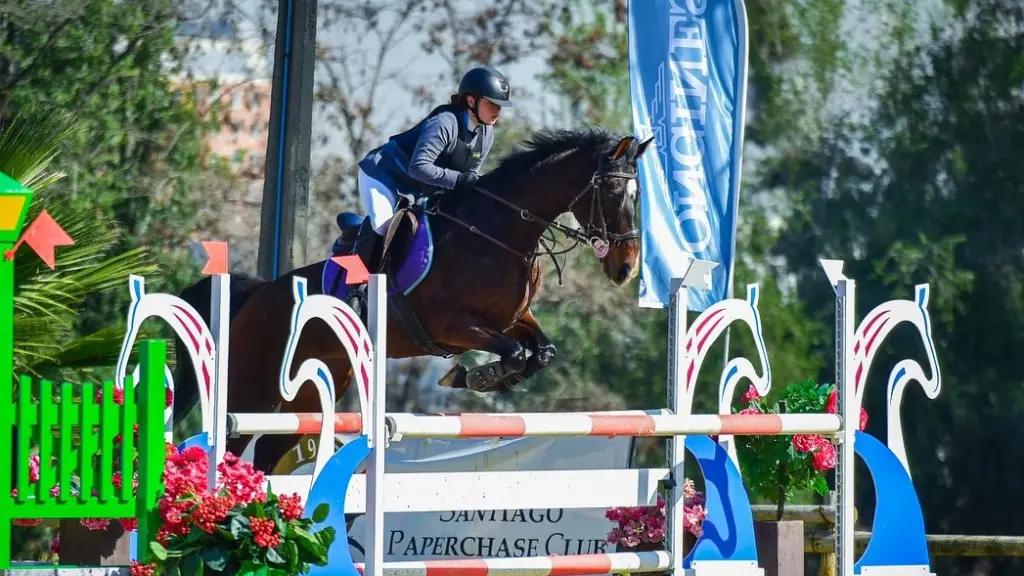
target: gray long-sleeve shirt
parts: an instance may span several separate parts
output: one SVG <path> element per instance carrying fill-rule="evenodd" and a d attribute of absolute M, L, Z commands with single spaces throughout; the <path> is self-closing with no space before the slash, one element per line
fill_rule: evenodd
<path fill-rule="evenodd" d="M 418 135 L 408 134 L 417 138 L 409 154 L 404 150 L 398 139 L 394 139 L 368 154 L 359 164 L 362 170 L 379 181 L 399 186 L 404 181 L 414 180 L 435 188 L 453 189 L 460 172 L 437 165 L 437 159 L 443 154 L 451 153 L 457 144 L 459 124 L 453 111 L 443 111 L 427 119 L 419 128 Z M 467 169 L 478 173 L 493 144 L 493 130 L 490 126 L 479 125 L 473 130 L 469 129 L 467 117 L 465 135 L 473 134 L 467 145 L 473 150 L 479 138 L 483 139 L 479 158 L 472 158 Z"/>

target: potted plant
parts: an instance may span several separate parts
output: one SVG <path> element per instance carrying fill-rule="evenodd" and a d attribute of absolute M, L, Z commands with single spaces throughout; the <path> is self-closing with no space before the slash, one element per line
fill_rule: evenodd
<path fill-rule="evenodd" d="M 736 442 L 741 471 L 746 486 L 759 499 L 775 504 L 777 511 L 775 521 L 759 521 L 755 523 L 759 554 L 766 569 L 766 575 L 779 574 L 793 575 L 802 574 L 803 540 L 804 529 L 802 520 L 783 521 L 785 504 L 790 501 L 799 493 L 810 492 L 823 497 L 828 496 L 829 488 L 825 474 L 836 466 L 836 448 L 830 439 L 817 434 L 799 434 L 790 436 L 781 435 L 775 436 L 762 435 L 738 436 Z M 811 378 L 802 382 L 791 384 L 780 391 L 777 401 L 770 403 L 751 386 L 741 399 L 747 405 L 738 411 L 740 414 L 837 413 L 837 392 L 834 384 L 816 384 Z M 859 427 L 862 431 L 867 425 L 868 413 L 862 409 L 860 415 Z M 799 566 L 782 566 L 786 558 L 800 559 Z"/>
<path fill-rule="evenodd" d="M 666 525 L 666 500 L 659 493 L 655 507 L 622 507 L 612 508 L 606 511 L 605 517 L 616 523 L 607 535 L 606 541 L 616 545 L 616 551 L 656 551 L 665 549 Z M 704 507 L 705 501 L 703 493 L 697 491 L 692 480 L 686 479 L 684 483 L 684 550 L 689 551 L 703 533 L 702 528 L 703 522 L 707 515 Z"/>
<path fill-rule="evenodd" d="M 197 446 L 180 451 L 168 444 L 168 457 L 164 475 L 165 492 L 159 503 L 160 528 L 154 541 L 149 543 L 149 553 L 143 562 L 132 562 L 132 576 L 180 575 L 253 575 L 280 576 L 308 573 L 312 565 L 326 566 L 330 547 L 336 536 L 335 528 L 327 525 L 314 533 L 312 524 L 323 522 L 329 512 L 326 504 L 317 507 L 312 518 L 303 518 L 303 507 L 298 494 L 279 496 L 263 489 L 264 474 L 254 470 L 253 465 L 228 452 L 217 468 L 219 481 L 212 492 L 207 487 L 207 453 Z"/>

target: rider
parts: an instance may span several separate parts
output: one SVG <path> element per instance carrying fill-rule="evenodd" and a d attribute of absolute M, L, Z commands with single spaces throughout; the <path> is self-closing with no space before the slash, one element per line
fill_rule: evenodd
<path fill-rule="evenodd" d="M 502 107 L 512 107 L 509 82 L 503 74 L 491 67 L 477 67 L 466 72 L 449 104 L 438 106 L 411 129 L 393 136 L 383 145 L 369 152 L 359 164 L 358 183 L 360 198 L 368 213 L 359 230 L 353 250 L 363 261 L 370 273 L 377 272 L 384 234 L 395 209 L 398 193 L 427 196 L 453 189 L 460 190 L 471 189 L 479 177 L 479 170 L 490 150 L 494 139 L 493 127 L 499 116 Z"/>

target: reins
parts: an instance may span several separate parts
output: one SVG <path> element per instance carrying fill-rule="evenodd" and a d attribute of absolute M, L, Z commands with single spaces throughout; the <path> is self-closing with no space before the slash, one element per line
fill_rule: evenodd
<path fill-rule="evenodd" d="M 571 227 L 541 218 L 527 210 L 479 186 L 474 186 L 473 190 L 517 212 L 523 220 L 541 225 L 544 229 L 538 243 L 551 259 L 555 267 L 559 285 L 563 285 L 562 278 L 562 268 L 556 258 L 551 246 L 545 241 L 544 233 L 551 232 L 551 243 L 558 244 L 551 229 L 560 231 L 574 242 L 571 246 L 556 255 L 567 254 L 583 244 L 591 245 L 596 254 L 606 253 L 612 243 L 616 244 L 639 237 L 639 232 L 634 226 L 626 233 L 608 232 L 601 196 L 597 183 L 604 178 L 617 178 L 634 179 L 637 175 L 624 172 L 602 172 L 600 167 L 593 174 L 589 183 L 574 197 L 565 210 L 570 211 L 582 198 L 586 193 L 592 190 L 590 219 L 585 230 Z M 526 265 L 530 266 L 540 254 L 539 250 L 523 253 L 473 225 L 441 210 L 438 204 L 426 209 L 427 214 L 442 216 L 521 258 Z M 595 225 L 595 216 L 599 218 L 600 226 Z"/>

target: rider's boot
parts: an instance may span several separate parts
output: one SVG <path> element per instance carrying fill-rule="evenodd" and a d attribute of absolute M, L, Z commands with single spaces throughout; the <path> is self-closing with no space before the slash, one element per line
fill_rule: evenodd
<path fill-rule="evenodd" d="M 383 241 L 382 237 L 375 232 L 368 217 L 362 222 L 353 247 L 352 253 L 358 256 L 363 262 L 367 270 L 371 274 L 377 273 Z M 358 314 L 365 324 L 366 320 L 367 302 L 367 283 L 353 286 L 346 297 L 346 303 Z"/>

